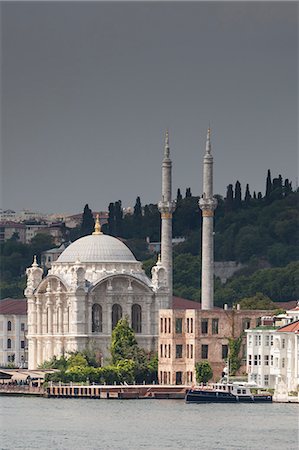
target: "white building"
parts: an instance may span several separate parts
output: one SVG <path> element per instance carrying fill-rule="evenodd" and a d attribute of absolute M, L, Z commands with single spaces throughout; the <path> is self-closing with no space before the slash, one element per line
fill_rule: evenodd
<path fill-rule="evenodd" d="M 299 323 L 298 316 L 299 310 L 298 305 L 294 310 L 288 311 L 284 321 L 287 323 L 277 328 L 277 322 L 281 322 L 282 318 L 278 316 L 276 321 L 271 324 L 264 321 L 261 326 L 251 330 L 247 330 L 247 363 L 248 381 L 256 383 L 259 387 L 275 389 L 278 384 L 285 386 L 286 392 L 297 391 L 299 383 Z"/>
<path fill-rule="evenodd" d="M 13 299 L 7 298 L 0 301 L 0 364 L 3 368 L 10 364 L 14 365 L 16 367 L 26 367 L 28 358 L 27 355 L 27 343 L 26 339 L 27 327 L 27 303 L 25 299 Z"/>

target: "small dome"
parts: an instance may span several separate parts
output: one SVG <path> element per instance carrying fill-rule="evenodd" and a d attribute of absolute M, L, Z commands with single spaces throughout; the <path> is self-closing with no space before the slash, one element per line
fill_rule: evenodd
<path fill-rule="evenodd" d="M 64 250 L 57 260 L 58 263 L 74 263 L 78 260 L 83 263 L 90 262 L 90 263 L 97 262 L 137 262 L 134 256 L 127 246 L 117 238 L 108 235 L 100 234 L 93 234 L 81 238 L 75 241 Z"/>

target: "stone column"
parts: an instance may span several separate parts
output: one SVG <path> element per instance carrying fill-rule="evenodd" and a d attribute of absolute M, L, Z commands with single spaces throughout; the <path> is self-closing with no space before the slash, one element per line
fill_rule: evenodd
<path fill-rule="evenodd" d="M 41 364 L 43 361 L 43 340 L 41 339 L 37 339 L 37 366 Z"/>
<path fill-rule="evenodd" d="M 144 322 L 143 320 L 142 325 L 142 334 L 144 334 L 151 335 L 156 333 L 152 333 L 152 329 L 151 312 L 151 306 L 152 302 L 151 299 L 147 299 L 145 304 L 146 306 L 145 317 L 146 321 Z M 145 327 L 144 328 L 145 322 L 147 326 Z"/>
<path fill-rule="evenodd" d="M 208 129 L 206 148 L 206 152 L 204 157 L 203 186 L 204 191 L 202 197 L 199 201 L 199 205 L 202 211 L 202 270 L 201 293 L 201 305 L 202 309 L 212 309 L 214 306 L 214 244 L 213 227 L 214 211 L 217 206 L 217 201 L 213 196 L 213 158 L 211 154 L 210 129 Z"/>
<path fill-rule="evenodd" d="M 28 341 L 28 369 L 31 370 L 36 369 L 37 367 L 37 343 L 36 338 L 29 338 Z"/>
<path fill-rule="evenodd" d="M 59 301 L 58 306 L 58 332 L 61 336 L 62 335 L 64 330 L 63 327 L 63 310 L 62 303 L 63 302 Z"/>
<path fill-rule="evenodd" d="M 92 333 L 92 311 L 93 299 L 90 295 L 88 298 L 87 309 L 87 332 L 90 336 Z M 103 315 L 103 310 L 102 313 Z"/>
<path fill-rule="evenodd" d="M 40 335 L 42 334 L 42 309 L 41 296 L 39 295 L 37 296 L 36 305 L 37 323 L 37 334 Z"/>
<path fill-rule="evenodd" d="M 165 143 L 164 158 L 162 164 L 162 200 L 159 202 L 158 207 L 161 214 L 161 262 L 167 274 L 167 286 L 169 293 L 169 308 L 172 304 L 172 286 L 173 284 L 172 279 L 173 275 L 172 258 L 172 214 L 175 208 L 175 204 L 172 200 L 172 162 L 170 158 L 169 141 L 168 130 L 166 133 Z"/>

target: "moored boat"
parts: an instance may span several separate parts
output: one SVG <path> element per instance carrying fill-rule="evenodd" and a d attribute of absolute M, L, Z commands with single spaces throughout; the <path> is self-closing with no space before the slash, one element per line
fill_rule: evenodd
<path fill-rule="evenodd" d="M 247 384 L 227 383 L 218 382 L 220 383 L 211 384 L 204 386 L 200 386 L 189 389 L 186 394 L 185 399 L 186 403 L 201 403 L 206 402 L 211 403 L 230 403 L 245 402 L 249 403 L 256 402 L 254 403 L 263 402 L 272 402 L 272 395 L 268 394 L 252 394 L 250 387 Z"/>

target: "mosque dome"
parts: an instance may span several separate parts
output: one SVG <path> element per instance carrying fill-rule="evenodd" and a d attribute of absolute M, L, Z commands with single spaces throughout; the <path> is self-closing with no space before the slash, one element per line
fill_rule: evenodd
<path fill-rule="evenodd" d="M 83 263 L 114 262 L 137 262 L 133 254 L 125 244 L 118 239 L 114 237 L 100 233 L 94 233 L 91 235 L 85 236 L 75 241 L 64 250 L 57 260 L 58 263 L 74 263 L 78 260 Z"/>

